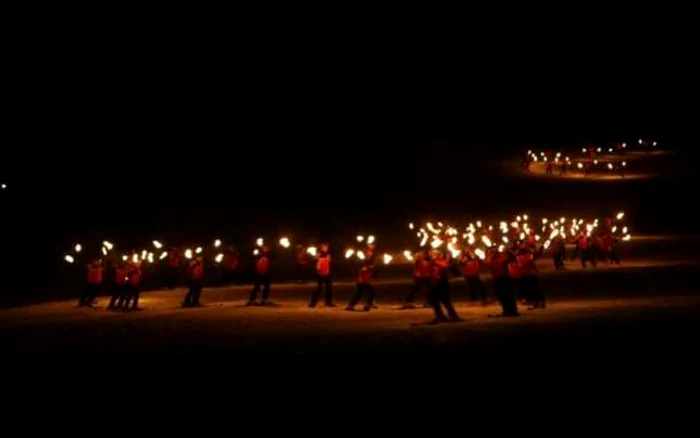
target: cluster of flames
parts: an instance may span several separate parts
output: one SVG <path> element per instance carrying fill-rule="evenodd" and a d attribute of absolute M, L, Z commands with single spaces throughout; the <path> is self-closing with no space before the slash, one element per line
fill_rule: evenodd
<path fill-rule="evenodd" d="M 477 219 L 461 229 L 439 222 L 427 222 L 421 226 L 417 226 L 412 223 L 408 225 L 409 229 L 416 232 L 421 250 L 429 249 L 441 251 L 445 249 L 454 257 L 458 257 L 465 250 L 484 260 L 488 251 L 495 249 L 502 251 L 511 246 L 534 239 L 535 244 L 546 250 L 557 236 L 572 240 L 583 231 L 589 237 L 599 226 L 599 219 L 589 220 L 581 218 L 543 218 L 539 221 L 531 221 L 527 213 L 513 217 L 510 221 L 500 221 L 491 225 Z M 169 253 L 160 241 L 152 240 L 153 248 L 120 255 L 123 262 L 143 263 L 154 263 L 167 258 Z M 357 235 L 356 240 L 357 244 L 344 250 L 345 259 L 356 258 L 363 261 L 370 257 L 370 252 L 374 253 L 376 238 L 372 235 L 367 236 Z M 611 232 L 623 242 L 631 239 L 628 228 L 622 222 L 625 213 L 620 212 L 615 216 Z M 396 260 L 411 262 L 414 258 L 414 251 L 407 249 L 399 253 L 383 253 L 380 258 L 384 264 L 389 264 Z M 221 249 L 223 242 L 217 238 L 211 245 L 213 258 L 214 263 L 219 264 L 223 262 L 225 256 Z M 204 254 L 205 249 L 201 246 L 186 249 L 181 253 L 187 260 Z M 260 237 L 255 240 L 253 255 L 257 256 L 262 251 L 270 250 L 264 238 Z M 75 244 L 71 254 L 64 255 L 64 260 L 68 263 L 75 263 L 75 255 L 82 253 L 82 244 Z M 100 248 L 103 256 L 114 255 L 115 245 L 105 239 Z M 277 242 L 280 248 L 287 249 L 293 245 L 289 237 L 281 237 Z M 306 253 L 314 258 L 318 255 L 318 249 L 314 246 L 305 246 Z"/>
<path fill-rule="evenodd" d="M 527 156 L 531 158 L 533 162 L 537 162 L 541 161 L 547 163 L 549 159 L 545 152 L 534 152 L 531 150 L 527 150 Z M 562 152 L 557 152 L 554 157 L 554 164 L 561 164 L 571 165 L 571 160 L 569 156 L 562 157 Z M 604 150 L 601 146 L 596 148 L 582 148 L 582 153 L 584 156 L 592 151 L 598 154 L 604 153 Z M 627 162 L 623 160 L 616 166 L 615 164 L 608 162 L 606 164 L 608 170 L 613 171 L 616 169 L 627 166 Z M 639 146 L 650 144 L 646 140 L 640 138 L 637 142 Z M 576 167 L 581 170 L 584 169 L 584 164 L 578 160 Z M 614 148 L 607 148 L 607 153 L 612 154 L 615 152 Z M 599 163 L 598 159 L 593 158 L 592 165 L 598 165 Z M 624 142 L 620 144 L 622 149 L 627 149 L 627 143 Z M 652 147 L 657 147 L 657 142 L 655 141 L 650 143 Z M 586 159 L 590 159 L 587 156 Z"/>
<path fill-rule="evenodd" d="M 579 218 L 543 218 L 539 221 L 531 222 L 527 214 L 515 216 L 511 221 L 500 221 L 496 224 L 486 224 L 479 220 L 470 223 L 460 231 L 459 229 L 439 222 L 435 224 L 427 222 L 417 230 L 416 234 L 419 240 L 419 247 L 439 250 L 444 247 L 454 257 L 458 257 L 464 251 L 468 251 L 481 259 L 485 259 L 488 251 L 495 249 L 502 251 L 514 245 L 518 245 L 533 239 L 536 246 L 541 244 L 543 249 L 548 249 L 554 239 L 561 237 L 565 239 L 573 239 L 584 231 L 586 236 L 590 237 L 599 226 L 599 219 L 590 220 Z M 628 227 L 623 224 L 624 212 L 618 212 L 610 231 L 621 240 L 628 242 L 631 238 Z M 407 249 L 404 253 L 406 260 L 412 260 L 412 254 Z M 416 231 L 416 226 L 411 222 L 409 229 Z"/>

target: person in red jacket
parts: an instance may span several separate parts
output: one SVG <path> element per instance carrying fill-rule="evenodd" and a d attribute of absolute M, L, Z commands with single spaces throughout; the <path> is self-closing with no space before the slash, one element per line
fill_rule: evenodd
<path fill-rule="evenodd" d="M 177 248 L 172 247 L 168 254 L 168 267 L 165 284 L 168 289 L 173 289 L 177 286 L 178 282 L 178 278 L 181 260 Z"/>
<path fill-rule="evenodd" d="M 495 294 L 502 307 L 502 314 L 493 316 L 519 316 L 515 299 L 511 286 L 508 271 L 509 256 L 506 252 L 493 250 L 489 257 L 488 264 L 492 274 Z"/>
<path fill-rule="evenodd" d="M 480 268 L 480 263 L 477 257 L 470 252 L 464 251 L 462 254 L 461 262 L 462 268 L 462 273 L 465 279 L 470 297 L 470 301 L 474 303 L 480 298 L 482 305 L 486 305 L 487 301 L 486 290 L 481 279 L 479 274 Z"/>
<path fill-rule="evenodd" d="M 432 268 L 430 262 L 425 259 L 429 258 L 427 252 L 423 251 L 415 254 L 413 273 L 414 279 L 414 284 L 405 299 L 402 309 L 411 309 L 416 308 L 414 301 L 417 294 L 424 294 L 426 301 L 426 308 L 428 305 L 428 292 L 430 288 L 430 281 Z"/>
<path fill-rule="evenodd" d="M 129 306 L 132 299 L 133 299 L 133 304 L 131 310 L 142 310 L 138 306 L 140 295 L 140 288 L 142 273 L 142 263 L 138 261 L 129 263 L 128 283 L 127 288 L 128 291 L 126 300 L 124 310 L 129 310 Z"/>
<path fill-rule="evenodd" d="M 203 257 L 201 254 L 189 262 L 186 271 L 189 289 L 184 299 L 182 307 L 201 307 L 200 298 L 202 290 L 202 285 L 204 270 L 204 262 Z"/>
<path fill-rule="evenodd" d="M 114 291 L 107 309 L 113 310 L 117 308 L 121 308 L 125 301 L 127 296 L 128 270 L 125 266 L 120 263 L 116 263 L 114 271 Z"/>
<path fill-rule="evenodd" d="M 235 282 L 237 277 L 239 261 L 239 255 L 237 251 L 233 248 L 229 247 L 224 255 L 223 266 L 223 281 L 225 285 L 229 285 Z"/>
<path fill-rule="evenodd" d="M 356 285 L 357 291 L 354 297 L 350 301 L 345 310 L 350 311 L 354 311 L 356 306 L 362 297 L 363 294 L 366 294 L 366 304 L 362 310 L 366 312 L 370 311 L 374 305 L 375 290 L 372 284 L 374 275 L 372 266 L 368 260 L 365 260 L 359 270 Z"/>
<path fill-rule="evenodd" d="M 296 278 L 298 282 L 303 283 L 308 282 L 309 270 L 309 256 L 307 252 L 307 249 L 304 245 L 298 244 L 295 249 L 296 271 Z"/>
<path fill-rule="evenodd" d="M 92 307 L 93 303 L 97 296 L 103 280 L 103 266 L 102 259 L 98 258 L 87 265 L 87 277 L 85 290 L 79 299 L 78 306 L 81 307 L 85 306 Z"/>
<path fill-rule="evenodd" d="M 578 252 L 580 253 L 582 267 L 585 268 L 587 267 L 587 262 L 590 261 L 595 268 L 596 263 L 591 254 L 591 247 L 590 238 L 582 231 L 579 235 L 576 242 Z"/>
<path fill-rule="evenodd" d="M 442 253 L 436 251 L 432 258 L 431 292 L 430 299 L 436 317 L 428 324 L 435 324 L 450 321 L 462 321 L 454 308 L 451 302 L 449 286 L 449 272 L 450 264 L 449 259 L 445 257 Z M 440 305 L 443 305 L 447 311 L 449 317 L 446 317 Z"/>
<path fill-rule="evenodd" d="M 326 307 L 337 307 L 333 302 L 332 291 L 331 268 L 331 257 L 328 244 L 322 244 L 320 250 L 320 252 L 317 258 L 316 268 L 317 274 L 317 287 L 312 296 L 309 306 L 311 308 L 315 307 L 325 287 L 325 293 Z M 366 262 L 370 262 L 368 258 Z"/>
<path fill-rule="evenodd" d="M 521 279 L 521 289 L 528 299 L 532 307 L 529 309 L 546 308 L 545 298 L 538 284 L 538 270 L 535 263 L 533 253 L 526 250 L 521 250 L 517 257 L 517 262 L 520 267 Z"/>
<path fill-rule="evenodd" d="M 269 249 L 267 246 L 263 246 L 255 262 L 254 271 L 254 285 L 248 301 L 245 305 L 251 306 L 256 304 L 258 293 L 262 290 L 262 295 L 260 305 L 265 305 L 272 304 L 268 302 L 270 290 L 270 262 Z"/>
<path fill-rule="evenodd" d="M 514 296 L 518 298 L 523 304 L 530 304 L 530 298 L 527 294 L 527 290 L 521 287 L 521 276 L 520 267 L 517 262 L 517 260 L 513 253 L 509 253 L 508 272 L 508 277 L 510 281 L 512 291 Z"/>

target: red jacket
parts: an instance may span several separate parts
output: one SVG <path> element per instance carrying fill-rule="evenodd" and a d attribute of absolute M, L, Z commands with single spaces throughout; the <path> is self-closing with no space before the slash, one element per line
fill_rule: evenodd
<path fill-rule="evenodd" d="M 532 254 L 522 254 L 518 256 L 517 255 L 518 263 L 520 266 L 522 276 L 530 276 L 537 275 L 538 272 Z"/>
<path fill-rule="evenodd" d="M 476 258 L 471 260 L 467 260 L 463 265 L 463 275 L 469 277 L 479 277 L 479 262 Z"/>
<path fill-rule="evenodd" d="M 194 280 L 200 280 L 203 275 L 203 268 L 204 268 L 203 264 L 193 259 L 188 266 L 187 271 L 189 279 Z"/>
<path fill-rule="evenodd" d="M 93 264 L 88 265 L 88 269 L 87 282 L 90 284 L 101 284 L 103 277 L 103 268 L 101 265 Z"/>
<path fill-rule="evenodd" d="M 256 265 L 256 271 L 258 275 L 265 275 L 269 272 L 270 262 L 268 257 L 264 255 L 257 260 Z"/>
<path fill-rule="evenodd" d="M 330 268 L 331 258 L 329 254 L 319 256 L 317 263 L 317 273 L 322 276 L 326 276 L 330 275 Z"/>

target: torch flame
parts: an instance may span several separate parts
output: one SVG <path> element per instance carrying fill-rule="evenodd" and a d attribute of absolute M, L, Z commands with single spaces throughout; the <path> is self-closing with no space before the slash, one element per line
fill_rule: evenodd
<path fill-rule="evenodd" d="M 193 255 L 193 251 L 190 249 L 186 249 L 185 254 L 184 254 L 187 259 L 191 259 Z"/>
<path fill-rule="evenodd" d="M 492 245 L 492 243 L 490 239 L 486 236 L 482 236 L 482 241 L 487 247 L 491 247 Z"/>
<path fill-rule="evenodd" d="M 347 249 L 345 252 L 345 258 L 348 259 L 352 257 L 354 255 L 355 251 L 352 249 Z"/>
<path fill-rule="evenodd" d="M 262 237 L 260 237 L 256 239 L 256 244 L 258 247 L 262 247 L 264 243 L 264 241 Z"/>
<path fill-rule="evenodd" d="M 405 250 L 403 253 L 404 258 L 409 261 L 412 261 L 413 259 L 413 257 L 410 251 L 409 250 Z"/>
<path fill-rule="evenodd" d="M 220 239 L 216 239 L 214 242 L 214 247 L 220 247 L 222 243 Z"/>
<path fill-rule="evenodd" d="M 372 235 L 369 235 L 367 239 L 367 243 L 370 244 L 374 243 L 375 239 L 376 238 Z"/>
<path fill-rule="evenodd" d="M 74 263 L 75 260 L 74 260 L 73 256 L 69 255 L 65 255 L 64 258 L 65 261 L 70 264 Z"/>
<path fill-rule="evenodd" d="M 104 242 L 103 240 L 103 246 L 107 248 L 107 250 L 112 250 L 113 248 L 113 244 L 110 242 L 105 240 Z"/>
<path fill-rule="evenodd" d="M 169 254 L 165 251 L 163 251 L 160 256 L 159 259 L 160 260 L 164 260 L 168 255 Z"/>
<path fill-rule="evenodd" d="M 290 239 L 286 237 L 282 237 L 279 241 L 279 243 L 282 247 L 287 248 L 289 248 L 291 244 Z"/>
<path fill-rule="evenodd" d="M 317 248 L 312 246 L 308 247 L 306 252 L 310 255 L 315 257 L 317 254 Z"/>
<path fill-rule="evenodd" d="M 202 252 L 202 247 L 198 247 L 195 249 L 195 253 L 197 254 L 201 254 Z"/>
<path fill-rule="evenodd" d="M 102 247 L 101 250 L 102 250 L 102 254 L 106 256 L 108 252 L 106 248 L 104 247 Z"/>
<path fill-rule="evenodd" d="M 157 240 L 153 240 L 152 245 L 157 249 L 161 249 L 163 245 L 162 244 L 162 243 Z"/>
<path fill-rule="evenodd" d="M 77 253 L 81 252 L 82 248 L 81 244 L 77 243 L 79 244 L 76 244 L 74 248 L 76 253 Z"/>
<path fill-rule="evenodd" d="M 357 254 L 357 257 L 361 260 L 365 260 L 365 253 L 364 255 L 363 251 L 357 251 L 356 256 Z"/>
<path fill-rule="evenodd" d="M 388 254 L 384 254 L 383 256 L 383 260 L 384 264 L 388 264 L 392 261 L 393 257 L 392 255 Z"/>
<path fill-rule="evenodd" d="M 481 249 L 476 249 L 474 252 L 477 257 L 482 260 L 484 260 L 486 256 L 485 252 Z"/>
<path fill-rule="evenodd" d="M 624 217 L 624 212 L 620 212 L 616 215 L 616 219 L 619 220 L 623 219 Z"/>
<path fill-rule="evenodd" d="M 628 241 L 631 240 L 631 235 L 627 234 L 629 235 L 625 235 L 622 240 L 624 241 Z"/>
<path fill-rule="evenodd" d="M 413 223 L 409 223 L 409 229 L 412 230 L 414 229 L 414 225 Z"/>
<path fill-rule="evenodd" d="M 216 263 L 220 263 L 222 262 L 224 258 L 224 254 L 223 253 L 219 253 L 215 258 Z"/>

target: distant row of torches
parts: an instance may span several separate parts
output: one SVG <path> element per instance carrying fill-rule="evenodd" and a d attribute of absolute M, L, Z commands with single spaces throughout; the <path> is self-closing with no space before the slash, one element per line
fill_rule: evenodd
<path fill-rule="evenodd" d="M 538 154 L 529 150 L 527 155 L 532 157 L 533 161 L 537 163 L 540 159 L 545 163 L 549 161 L 544 151 Z M 554 163 L 558 164 L 562 162 L 570 165 L 571 161 L 568 156 L 562 157 L 561 151 L 555 154 Z M 611 163 L 607 163 L 607 168 L 612 171 L 619 167 Z M 584 164 L 578 161 L 577 166 L 578 169 L 584 169 Z M 604 148 L 599 147 L 595 149 L 595 153 L 602 153 Z M 622 167 L 627 167 L 626 161 L 623 161 L 618 165 Z M 591 150 L 587 148 L 582 148 L 582 153 L 585 154 Z M 627 143 L 624 142 L 620 144 L 623 149 L 627 149 Z M 607 153 L 614 153 L 614 148 L 608 148 Z M 644 144 L 644 140 L 640 138 L 638 141 L 639 146 L 640 145 Z M 593 159 L 593 165 L 598 165 L 599 163 L 597 159 Z M 650 144 L 654 147 L 656 147 L 658 142 L 654 141 Z"/>
<path fill-rule="evenodd" d="M 418 228 L 417 235 L 420 248 L 438 250 L 444 245 L 453 257 L 457 257 L 465 250 L 470 251 L 480 259 L 485 259 L 487 250 L 496 249 L 503 251 L 509 244 L 525 241 L 532 233 L 536 242 L 540 242 L 542 238 L 541 234 L 546 236 L 543 246 L 546 250 L 557 236 L 574 237 L 584 228 L 588 237 L 599 225 L 598 219 L 591 221 L 576 218 L 568 220 L 564 217 L 552 220 L 545 218 L 541 219 L 542 226 L 537 234 L 528 222 L 529 218 L 527 214 L 515 216 L 511 222 L 500 221 L 497 227 L 485 224 L 479 220 L 469 223 L 460 234 L 457 228 L 445 225 L 441 222 L 426 222 L 424 226 Z M 345 259 L 356 258 L 364 262 L 368 257 L 369 248 L 375 244 L 376 238 L 372 235 L 367 236 L 360 235 L 356 237 L 357 244 L 368 245 L 365 250 L 349 246 L 344 252 Z M 156 253 L 145 249 L 130 255 L 124 254 L 120 258 L 125 262 L 141 263 L 139 262 L 156 263 Z M 399 254 L 382 253 L 381 259 L 384 264 L 389 264 L 398 258 L 410 263 L 414 258 L 414 253 L 407 249 Z M 622 234 L 622 240 L 627 241 L 631 239 L 627 226 L 616 224 L 611 229 L 612 234 Z M 204 251 L 203 247 L 199 246 L 193 249 L 188 248 L 182 253 L 186 259 L 191 259 L 198 255 L 202 255 Z M 162 250 L 157 258 L 160 262 L 168 257 L 169 252 L 161 249 L 165 246 L 159 241 L 155 240 L 151 242 L 156 250 Z M 255 240 L 254 256 L 258 256 L 267 245 L 261 236 Z M 112 243 L 106 240 L 102 242 L 101 251 L 105 257 L 115 248 Z M 288 237 L 283 237 L 278 240 L 279 246 L 286 249 L 291 247 L 292 243 Z M 316 246 L 307 246 L 304 251 L 314 258 L 319 254 Z M 225 255 L 221 251 L 212 258 L 217 265 L 223 262 Z M 66 254 L 63 259 L 68 263 L 75 263 L 74 254 Z M 76 255 L 82 252 L 82 244 L 76 244 L 72 249 Z M 219 238 L 213 241 L 213 248 L 219 249 L 223 243 Z M 621 212 L 615 216 L 616 221 L 621 221 L 625 214 Z M 410 222 L 409 229 L 415 231 L 417 226 Z"/>

